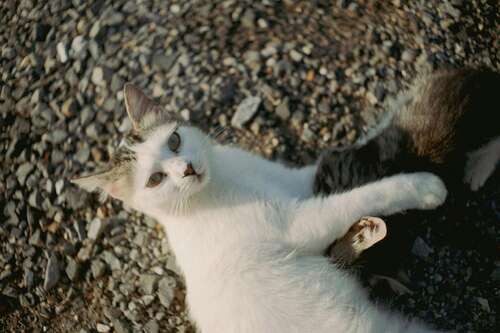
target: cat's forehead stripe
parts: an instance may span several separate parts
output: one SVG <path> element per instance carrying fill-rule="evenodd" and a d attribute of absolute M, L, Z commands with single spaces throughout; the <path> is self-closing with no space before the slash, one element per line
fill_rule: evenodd
<path fill-rule="evenodd" d="M 167 139 L 177 127 L 177 123 L 173 123 L 165 124 L 157 127 L 148 134 L 147 138 L 142 142 L 138 142 L 130 148 L 136 152 L 147 153 L 156 153 L 160 147 L 161 147 L 165 144 Z"/>

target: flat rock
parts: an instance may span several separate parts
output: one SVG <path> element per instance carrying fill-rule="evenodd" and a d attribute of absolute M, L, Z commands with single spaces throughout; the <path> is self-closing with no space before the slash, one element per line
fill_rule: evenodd
<path fill-rule="evenodd" d="M 158 284 L 158 295 L 160 302 L 164 307 L 169 308 L 174 298 L 174 290 L 176 286 L 176 282 L 175 279 L 169 276 L 166 276 L 161 279 Z"/>
<path fill-rule="evenodd" d="M 144 294 L 149 295 L 153 294 L 156 288 L 156 285 L 158 280 L 158 276 L 153 274 L 144 274 L 140 276 L 139 280 L 139 284 L 140 288 Z"/>
<path fill-rule="evenodd" d="M 262 100 L 259 96 L 251 96 L 246 98 L 241 102 L 233 116 L 231 120 L 231 124 L 235 127 L 240 128 L 250 120 L 254 116 L 257 111 Z"/>
<path fill-rule="evenodd" d="M 44 282 L 43 286 L 45 290 L 49 290 L 53 288 L 58 282 L 60 278 L 60 265 L 56 255 L 52 254 L 49 258 L 45 272 Z"/>
<path fill-rule="evenodd" d="M 421 258 L 426 258 L 433 252 L 434 252 L 432 248 L 421 238 L 417 237 L 414 242 L 412 249 L 412 253 L 417 256 Z"/>
<path fill-rule="evenodd" d="M 96 240 L 99 236 L 103 229 L 103 222 L 102 220 L 98 218 L 95 218 L 90 222 L 87 234 L 88 238 L 92 240 Z"/>

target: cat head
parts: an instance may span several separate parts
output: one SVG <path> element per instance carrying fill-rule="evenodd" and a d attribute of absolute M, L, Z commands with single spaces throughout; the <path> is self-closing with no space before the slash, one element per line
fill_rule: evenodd
<path fill-rule="evenodd" d="M 104 171 L 91 175 L 73 179 L 72 182 L 89 191 L 100 191 L 124 202 L 130 206 L 147 214 L 154 215 L 158 212 L 167 213 L 176 213 L 193 196 L 202 191 L 210 181 L 210 154 L 212 141 L 197 128 L 190 126 L 176 114 L 164 111 L 158 104 L 148 97 L 139 89 L 130 84 L 126 84 L 124 90 L 124 97 L 126 109 L 132 124 L 132 128 L 112 157 Z"/>

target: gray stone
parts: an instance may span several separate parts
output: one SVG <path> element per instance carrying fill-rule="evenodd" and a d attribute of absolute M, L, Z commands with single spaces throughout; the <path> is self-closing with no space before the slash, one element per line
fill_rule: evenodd
<path fill-rule="evenodd" d="M 91 271 L 94 278 L 97 278 L 103 275 L 105 271 L 106 267 L 105 263 L 101 260 L 100 259 L 96 259 L 92 261 L 91 266 Z"/>
<path fill-rule="evenodd" d="M 144 326 L 144 329 L 145 333 L 158 333 L 159 331 L 159 325 L 157 321 L 152 319 Z"/>
<path fill-rule="evenodd" d="M 89 239 L 94 240 L 96 240 L 99 236 L 103 229 L 103 222 L 102 220 L 98 218 L 94 218 L 90 223 L 88 228 L 88 232 L 87 234 Z"/>
<path fill-rule="evenodd" d="M 86 202 L 87 195 L 84 191 L 77 189 L 73 187 L 69 187 L 64 193 L 65 197 L 65 201 L 66 201 L 69 207 L 75 210 L 79 209 L 85 206 Z"/>
<path fill-rule="evenodd" d="M 56 255 L 52 254 L 49 258 L 47 264 L 47 266 L 45 272 L 44 282 L 43 286 L 45 290 L 49 290 L 53 288 L 58 282 L 60 278 L 60 271 L 59 262 Z"/>
<path fill-rule="evenodd" d="M 121 77 L 117 74 L 114 74 L 112 77 L 110 87 L 113 92 L 116 92 L 122 89 L 123 89 L 124 83 L 124 82 Z"/>
<path fill-rule="evenodd" d="M 119 259 L 112 253 L 108 251 L 104 251 L 102 255 L 105 262 L 109 265 L 111 270 L 121 270 L 122 266 L 122 265 Z"/>
<path fill-rule="evenodd" d="M 30 195 L 28 199 L 28 203 L 29 203 L 31 207 L 38 208 L 40 209 L 42 205 L 42 198 L 38 190 L 39 189 L 35 189 Z"/>
<path fill-rule="evenodd" d="M 301 53 L 293 49 L 289 52 L 291 59 L 295 62 L 300 62 L 302 60 L 303 56 Z"/>
<path fill-rule="evenodd" d="M 65 180 L 62 178 L 61 178 L 57 180 L 55 186 L 56 194 L 60 196 L 63 191 L 65 184 Z"/>
<path fill-rule="evenodd" d="M 251 69 L 255 71 L 256 71 L 260 70 L 261 66 L 260 53 L 257 51 L 247 51 L 244 55 L 244 60 L 246 65 Z"/>
<path fill-rule="evenodd" d="M 24 273 L 24 285 L 25 287 L 28 291 L 32 289 L 34 285 L 34 273 L 29 268 L 25 268 Z"/>
<path fill-rule="evenodd" d="M 92 83 L 93 83 L 98 86 L 105 87 L 109 78 L 109 74 L 110 74 L 108 70 L 102 67 L 94 67 L 93 71 L 92 72 L 91 79 Z"/>
<path fill-rule="evenodd" d="M 250 8 L 246 10 L 245 11 L 241 19 L 241 22 L 244 27 L 249 28 L 249 29 L 254 28 L 255 24 L 255 12 L 251 9 Z"/>
<path fill-rule="evenodd" d="M 60 62 L 65 63 L 68 61 L 67 48 L 65 43 L 61 42 L 59 42 L 56 47 L 57 51 L 58 58 Z"/>
<path fill-rule="evenodd" d="M 147 233 L 142 231 L 138 231 L 133 241 L 137 246 L 142 247 L 146 245 L 148 241 L 148 237 Z"/>
<path fill-rule="evenodd" d="M 433 251 L 433 249 L 427 244 L 425 242 L 422 238 L 418 237 L 417 237 L 414 242 L 412 249 L 412 253 L 417 256 L 421 258 L 427 258 Z"/>
<path fill-rule="evenodd" d="M 111 328 L 111 327 L 105 324 L 101 323 L 97 323 L 96 328 L 97 332 L 101 333 L 105 333 L 110 332 Z"/>
<path fill-rule="evenodd" d="M 414 61 L 417 55 L 416 51 L 411 49 L 405 49 L 401 55 L 401 60 L 409 63 Z"/>
<path fill-rule="evenodd" d="M 2 49 L 1 55 L 2 57 L 10 60 L 14 58 L 15 58 L 16 54 L 16 50 L 14 48 L 6 46 L 5 45 Z"/>
<path fill-rule="evenodd" d="M 79 270 L 79 264 L 72 258 L 68 258 L 67 263 L 66 270 L 65 270 L 67 275 L 71 281 L 73 281 L 77 279 Z"/>
<path fill-rule="evenodd" d="M 87 44 L 83 36 L 76 36 L 73 40 L 71 45 L 71 49 L 74 57 L 78 59 L 82 59 L 85 56 Z"/>
<path fill-rule="evenodd" d="M 169 55 L 165 55 L 161 53 L 157 53 L 153 55 L 152 60 L 152 64 L 155 68 L 166 71 L 169 71 L 173 65 L 174 65 L 178 57 L 178 53 L 174 52 L 174 53 Z"/>
<path fill-rule="evenodd" d="M 302 138 L 302 140 L 306 142 L 310 142 L 314 139 L 315 135 L 314 134 L 310 129 L 308 126 L 304 126 L 301 138 Z"/>
<path fill-rule="evenodd" d="M 111 13 L 106 19 L 105 22 L 106 24 L 111 26 L 116 25 L 118 25 L 122 23 L 124 19 L 124 15 L 122 13 L 118 12 L 113 12 L 115 13 Z"/>
<path fill-rule="evenodd" d="M 31 163 L 27 162 L 26 162 L 20 165 L 16 171 L 16 175 L 18 182 L 23 186 L 27 177 L 33 169 L 34 167 Z"/>
<path fill-rule="evenodd" d="M 29 240 L 29 244 L 37 246 L 40 246 L 41 244 L 41 233 L 40 229 L 36 229 L 30 237 Z"/>
<path fill-rule="evenodd" d="M 164 307 L 169 308 L 174 298 L 174 290 L 176 286 L 176 282 L 174 278 L 169 276 L 165 276 L 159 281 L 158 286 L 158 295 L 160 302 Z"/>
<path fill-rule="evenodd" d="M 327 98 L 323 98 L 319 104 L 318 107 L 319 112 L 327 114 L 331 112 L 332 108 L 331 109 L 330 103 Z"/>
<path fill-rule="evenodd" d="M 278 116 L 283 120 L 288 120 L 290 116 L 289 106 L 288 103 L 288 99 L 286 99 L 281 103 L 279 104 L 275 111 Z"/>
<path fill-rule="evenodd" d="M 114 330 L 117 333 L 130 333 L 131 331 L 130 325 L 124 320 L 118 319 L 113 319 L 112 322 Z"/>
<path fill-rule="evenodd" d="M 232 126 L 240 128 L 250 120 L 256 113 L 261 102 L 261 98 L 257 96 L 251 96 L 244 99 L 238 107 L 231 120 Z"/>
<path fill-rule="evenodd" d="M 101 24 L 100 21 L 95 21 L 92 26 L 89 32 L 89 36 L 92 40 L 93 39 L 99 34 L 101 28 Z"/>
<path fill-rule="evenodd" d="M 93 247 L 91 243 L 86 243 L 78 252 L 77 257 L 80 262 L 84 262 L 90 259 L 90 257 L 92 253 Z"/>
<path fill-rule="evenodd" d="M 144 294 L 148 295 L 152 295 L 155 291 L 157 282 L 158 280 L 158 276 L 153 274 L 144 274 L 140 276 L 139 280 L 139 284 L 140 288 Z"/>
<path fill-rule="evenodd" d="M 84 147 L 78 150 L 75 156 L 75 159 L 82 164 L 85 164 L 88 160 L 90 156 L 90 151 L 87 145 Z"/>
<path fill-rule="evenodd" d="M 56 130 L 49 132 L 49 133 L 47 137 L 48 141 L 52 143 L 53 144 L 59 144 L 66 140 L 68 136 L 67 132 L 61 129 L 56 129 Z"/>

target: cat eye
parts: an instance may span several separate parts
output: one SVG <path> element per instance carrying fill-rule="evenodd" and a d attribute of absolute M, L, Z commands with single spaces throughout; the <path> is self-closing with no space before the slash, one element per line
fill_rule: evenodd
<path fill-rule="evenodd" d="M 172 152 L 177 152 L 177 151 L 179 148 L 181 141 L 180 136 L 177 132 L 173 132 L 169 138 L 167 144 L 169 148 Z"/>
<path fill-rule="evenodd" d="M 154 172 L 149 178 L 146 184 L 146 187 L 151 188 L 158 186 L 163 180 L 166 176 L 166 174 L 162 172 Z"/>

